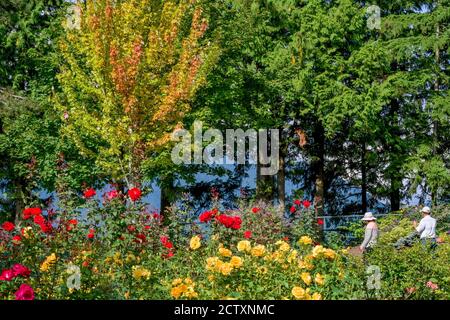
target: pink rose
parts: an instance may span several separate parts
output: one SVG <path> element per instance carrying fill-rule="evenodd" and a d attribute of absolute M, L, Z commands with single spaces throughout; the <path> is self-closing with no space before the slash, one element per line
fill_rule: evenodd
<path fill-rule="evenodd" d="M 21 276 L 26 277 L 30 276 L 31 272 L 31 270 L 25 266 L 21 264 L 15 264 L 11 269 L 13 272 L 15 276 Z"/>
<path fill-rule="evenodd" d="M 432 282 L 433 281 L 428 281 L 426 284 L 427 287 L 433 290 L 437 290 L 438 289 L 438 285 Z"/>
<path fill-rule="evenodd" d="M 4 269 L 0 275 L 0 282 L 1 280 L 6 281 L 10 281 L 14 279 L 15 278 L 15 274 L 13 270 L 11 269 Z"/>
<path fill-rule="evenodd" d="M 30 286 L 26 284 L 22 284 L 19 288 L 17 292 L 15 293 L 16 299 L 17 300 L 34 300 L 34 292 L 31 286 Z"/>

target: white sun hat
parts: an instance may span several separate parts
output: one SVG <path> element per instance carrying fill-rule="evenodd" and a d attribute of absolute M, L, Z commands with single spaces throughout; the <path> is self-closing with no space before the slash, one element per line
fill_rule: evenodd
<path fill-rule="evenodd" d="M 423 207 L 421 211 L 423 213 L 427 213 L 428 215 L 431 211 L 431 210 L 428 206 L 424 206 L 426 207 Z"/>
<path fill-rule="evenodd" d="M 372 212 L 367 212 L 363 215 L 365 216 L 360 220 L 365 221 L 369 221 L 376 220 L 376 216 L 375 218 Z"/>

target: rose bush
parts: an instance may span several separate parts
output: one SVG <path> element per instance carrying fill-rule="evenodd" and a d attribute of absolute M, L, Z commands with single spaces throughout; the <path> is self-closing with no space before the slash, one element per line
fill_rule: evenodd
<path fill-rule="evenodd" d="M 31 299 L 362 299 L 378 297 L 387 299 L 410 298 L 449 299 L 448 271 L 449 251 L 448 242 L 431 253 L 418 246 L 397 252 L 389 244 L 391 240 L 406 233 L 406 222 L 401 222 L 382 234 L 379 244 L 365 261 L 349 255 L 345 248 L 324 246 L 321 234 L 321 224 L 315 219 L 311 203 L 298 200 L 291 205 L 297 209 L 287 217 L 281 209 L 262 203 L 241 203 L 238 209 L 226 210 L 216 203 L 214 208 L 194 216 L 189 206 L 180 205 L 171 209 L 170 216 L 148 211 L 142 200 L 143 191 L 135 187 L 124 193 L 114 189 L 100 195 L 93 189 L 84 190 L 79 200 L 65 203 L 82 204 L 57 210 L 37 207 L 26 208 L 19 223 L 4 223 L 0 229 L 0 299 Z M 382 273 L 382 288 L 375 296 L 367 287 L 366 263 L 379 266 Z"/>

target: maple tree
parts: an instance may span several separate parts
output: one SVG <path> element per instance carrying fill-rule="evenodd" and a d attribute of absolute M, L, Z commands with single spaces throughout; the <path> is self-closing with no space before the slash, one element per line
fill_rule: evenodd
<path fill-rule="evenodd" d="M 214 62 L 217 50 L 212 45 L 203 43 L 202 39 L 208 27 L 207 19 L 203 16 L 201 6 L 195 1 L 179 1 L 135 0 L 123 2 L 106 0 L 79 2 L 76 8 L 80 20 L 73 24 L 80 27 L 69 28 L 61 44 L 61 50 L 65 64 L 59 77 L 63 93 L 58 98 L 57 107 L 64 121 L 63 134 L 69 136 L 75 141 L 83 156 L 95 157 L 98 165 L 110 173 L 114 180 L 125 182 L 129 188 L 143 178 L 142 167 L 165 148 L 170 141 L 170 136 L 174 129 L 182 127 L 183 118 L 190 109 L 190 101 L 199 87 L 203 84 L 208 69 Z"/>

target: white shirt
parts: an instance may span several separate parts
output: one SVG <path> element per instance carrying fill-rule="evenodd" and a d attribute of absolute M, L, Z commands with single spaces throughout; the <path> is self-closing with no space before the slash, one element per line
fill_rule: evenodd
<path fill-rule="evenodd" d="M 421 219 L 421 220 L 419 224 L 416 229 L 420 234 L 420 239 L 427 238 L 435 238 L 436 236 L 435 232 L 436 226 L 436 220 L 429 215 L 428 215 Z"/>

